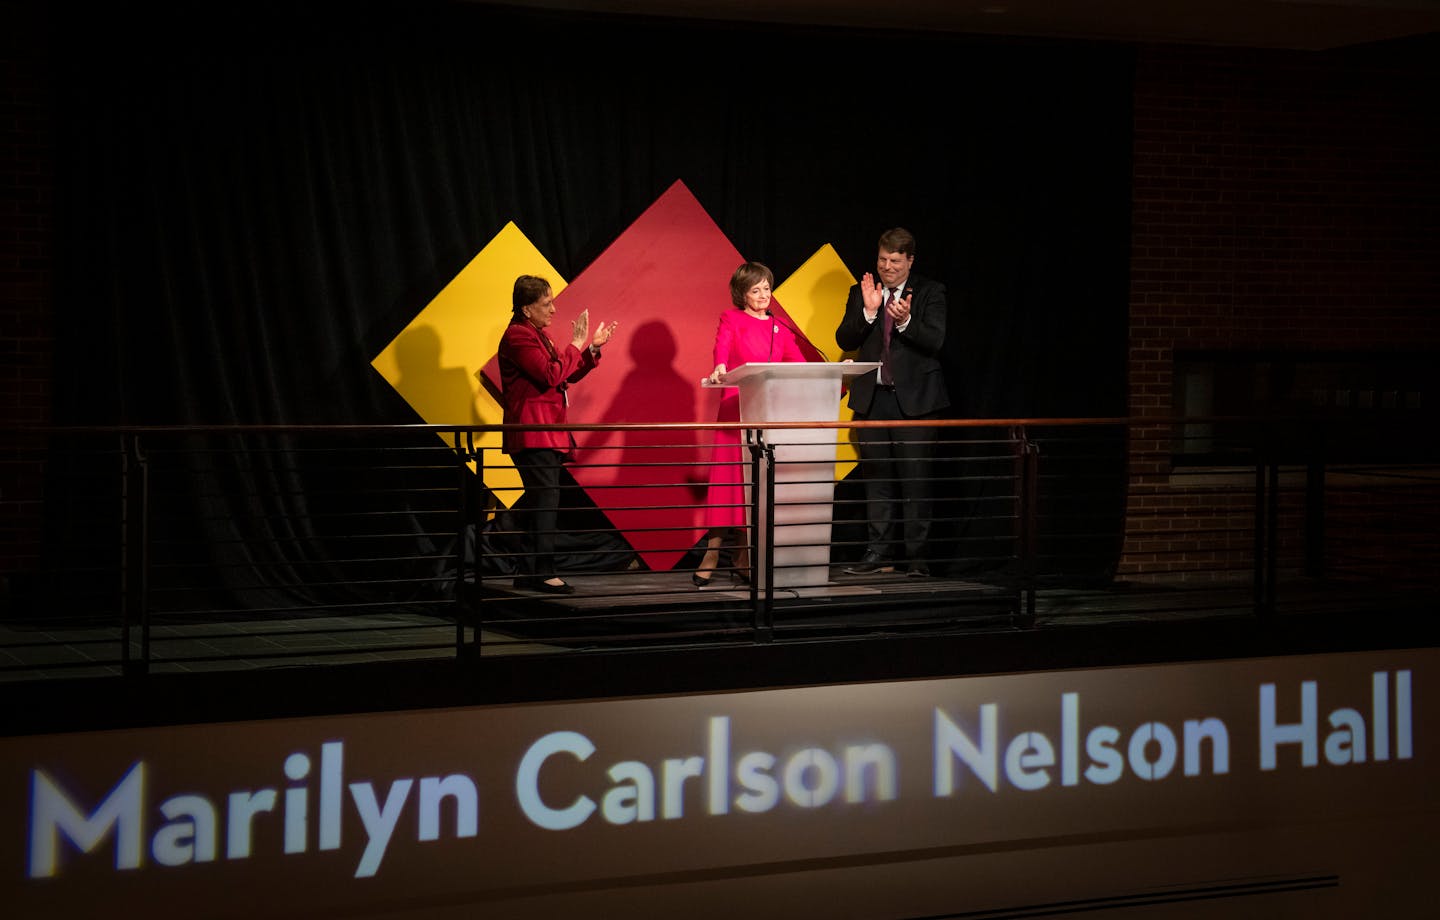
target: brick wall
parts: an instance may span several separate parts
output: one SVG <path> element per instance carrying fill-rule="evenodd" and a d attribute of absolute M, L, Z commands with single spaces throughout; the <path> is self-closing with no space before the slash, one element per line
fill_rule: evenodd
<path fill-rule="evenodd" d="M 42 425 L 50 420 L 52 333 L 52 198 L 53 188 L 47 42 L 42 5 L 32 2 L 0 2 L 0 430 L 7 434 L 0 442 L 0 590 L 8 589 L 7 574 L 25 569 L 36 554 L 42 509 L 40 469 L 33 453 L 19 451 L 14 431 L 25 426 Z"/>
<path fill-rule="evenodd" d="M 1130 339 L 1130 415 L 1158 423 L 1136 428 L 1131 441 L 1127 535 L 1119 574 L 1133 579 L 1168 573 L 1203 579 L 1248 572 L 1251 557 L 1247 542 L 1253 505 L 1244 486 L 1224 495 L 1173 476 L 1170 464 L 1173 370 L 1176 349 L 1409 350 L 1440 347 L 1440 156 L 1434 91 L 1440 47 L 1427 39 L 1379 48 L 1342 49 L 1323 53 L 1157 46 L 1140 48 L 1135 89 Z M 1240 529 L 1220 546 L 1212 530 L 1220 524 Z M 1284 556 L 1295 565 L 1298 544 Z"/>

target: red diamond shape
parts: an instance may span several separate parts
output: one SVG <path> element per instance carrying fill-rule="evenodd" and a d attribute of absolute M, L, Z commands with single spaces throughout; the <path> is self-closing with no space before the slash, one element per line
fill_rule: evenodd
<path fill-rule="evenodd" d="M 677 181 L 556 297 L 557 313 L 551 337 L 563 344 L 573 319 L 588 307 L 592 330 L 601 320 L 620 324 L 598 367 L 570 391 L 569 421 L 573 424 L 686 423 L 714 421 L 721 391 L 701 389 L 700 380 L 713 369 L 712 350 L 719 315 L 730 308 L 729 278 L 744 259 L 682 182 Z M 621 432 L 577 431 L 578 451 L 570 472 L 652 570 L 665 570 L 674 566 L 702 535 L 701 512 L 709 470 L 696 464 L 709 460 L 710 436 L 707 431 L 647 430 Z M 498 394 L 498 359 L 492 358 L 483 371 Z M 801 341 L 813 360 L 825 360 L 818 350 Z M 771 311 L 789 320 L 782 306 L 772 300 Z"/>

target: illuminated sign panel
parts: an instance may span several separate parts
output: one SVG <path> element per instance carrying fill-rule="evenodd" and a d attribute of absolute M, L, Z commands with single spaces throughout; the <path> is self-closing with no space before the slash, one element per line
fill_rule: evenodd
<path fill-rule="evenodd" d="M 127 915 L 188 901 L 207 904 L 207 916 L 418 909 L 439 904 L 517 904 L 545 892 L 602 893 L 693 878 L 742 879 L 827 859 L 858 865 L 923 859 L 924 854 L 1039 849 L 1078 839 L 1169 839 L 1226 830 L 1368 820 L 1376 814 L 1436 812 L 1435 742 L 1427 720 L 1436 709 L 1436 652 L 1424 650 L 990 676 L 665 697 L 486 707 L 3 739 L 0 784 L 5 900 L 21 914 Z"/>

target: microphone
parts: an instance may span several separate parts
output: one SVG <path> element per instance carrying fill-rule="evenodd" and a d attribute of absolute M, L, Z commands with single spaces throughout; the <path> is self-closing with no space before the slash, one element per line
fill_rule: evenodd
<path fill-rule="evenodd" d="M 766 316 L 772 323 L 772 340 L 774 335 L 778 333 L 781 324 L 793 334 L 800 335 L 799 331 L 792 325 L 782 317 L 767 310 Z"/>
<path fill-rule="evenodd" d="M 768 311 L 766 315 L 772 324 L 771 349 L 773 357 L 774 337 L 778 332 L 781 325 L 783 326 L 796 337 L 797 341 L 808 341 L 804 335 L 793 325 L 785 318 Z"/>

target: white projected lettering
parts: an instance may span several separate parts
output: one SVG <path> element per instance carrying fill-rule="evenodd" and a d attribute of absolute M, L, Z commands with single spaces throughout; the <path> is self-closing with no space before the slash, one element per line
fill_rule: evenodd
<path fill-rule="evenodd" d="M 927 820 L 931 811 L 963 832 L 965 803 L 984 798 L 990 823 L 1009 806 L 1003 792 L 1085 796 L 1084 787 L 1115 787 L 1105 800 L 1166 810 L 1165 785 L 1199 779 L 1218 796 L 1237 762 L 1259 772 L 1321 768 L 1392 770 L 1416 756 L 1415 674 L 1367 667 L 1338 690 L 1317 679 L 1254 682 L 1249 694 L 1220 689 L 1213 698 L 1221 714 L 1190 712 L 1212 697 L 1153 694 L 1127 682 L 1123 707 L 1090 703 L 1101 696 L 1071 691 L 1047 699 L 1032 692 L 1005 699 L 1003 682 L 936 681 L 931 699 L 906 689 L 890 709 L 871 700 L 854 712 L 882 713 L 892 744 L 848 710 L 811 710 L 787 696 L 783 713 L 768 712 L 748 727 L 729 714 L 625 721 L 621 731 L 604 714 L 534 738 L 504 736 L 474 768 L 501 791 L 510 784 L 515 802 L 489 808 L 483 854 L 504 853 L 506 835 L 536 829 L 584 836 L 587 824 L 638 836 L 666 824 L 670 840 L 705 840 L 721 820 L 743 826 L 747 816 L 766 814 L 814 839 L 829 839 L 830 826 L 804 826 L 826 812 L 877 825 L 877 839 L 896 832 L 883 822 Z M 257 859 L 300 859 L 348 846 L 356 879 L 379 875 L 396 850 L 480 837 L 481 786 L 471 773 L 412 769 L 375 775 L 369 757 L 350 764 L 344 740 L 329 739 L 308 750 L 274 751 L 255 776 L 232 769 L 221 788 L 199 789 L 176 759 L 125 758 L 115 776 L 99 776 L 69 763 L 38 763 L 24 772 L 29 813 L 25 875 L 52 880 L 78 859 L 119 872 L 209 865 L 213 873 L 232 863 Z M 955 807 L 874 807 L 899 801 L 951 798 Z M 963 701 L 972 687 L 981 687 L 989 698 Z M 386 752 L 385 764 L 409 754 Z M 152 788 L 160 776 L 174 788 Z M 1247 727 L 1237 737 L 1229 722 Z"/>
<path fill-rule="evenodd" d="M 662 759 L 658 771 L 637 760 L 618 761 L 607 768 L 604 774 L 612 786 L 562 794 L 559 802 L 547 802 L 540 792 L 547 763 L 557 756 L 584 763 L 597 749 L 589 738 L 575 731 L 554 732 L 541 738 L 525 752 L 516 775 L 517 802 L 525 816 L 537 826 L 550 830 L 572 830 L 589 820 L 598 810 L 601 820 L 618 825 L 685 818 L 689 802 L 707 816 L 727 815 L 731 805 L 748 814 L 770 811 L 779 804 L 782 790 L 786 801 L 802 809 L 815 809 L 840 800 L 849 805 L 869 800 L 889 801 L 898 796 L 898 768 L 894 750 L 882 744 L 849 745 L 837 754 L 814 746 L 802 749 L 783 760 L 763 751 L 745 752 L 732 761 L 729 717 L 719 716 L 708 719 L 705 753 Z M 740 791 L 732 796 L 732 782 Z"/>
<path fill-rule="evenodd" d="M 830 803 L 839 787 L 839 767 L 834 758 L 826 750 L 808 749 L 787 760 L 784 775 L 784 782 L 787 798 L 796 805 L 805 808 L 815 808 Z"/>
<path fill-rule="evenodd" d="M 1048 734 L 1033 729 L 1020 732 L 1002 746 L 1000 739 L 1000 707 L 990 702 L 979 706 L 976 719 L 964 724 L 939 707 L 933 711 L 933 792 L 938 798 L 956 795 L 966 774 L 989 791 L 998 792 L 1001 779 L 1020 791 L 1036 791 L 1055 782 L 1054 769 L 1058 761 L 1061 786 L 1076 786 L 1082 779 L 1100 785 L 1113 783 L 1124 777 L 1126 765 L 1134 776 L 1150 781 L 1168 778 L 1182 755 L 1182 743 L 1170 726 L 1158 721 L 1144 723 L 1131 732 L 1128 741 L 1114 726 L 1098 725 L 1083 732 L 1079 694 L 1062 694 L 1059 709 L 1059 747 Z M 1203 752 L 1209 749 L 1208 772 L 1219 776 L 1229 772 L 1229 734 L 1220 720 L 1207 717 L 1183 722 L 1183 773 L 1194 777 L 1208 770 Z M 1082 740 L 1086 762 L 1082 770 Z"/>
<path fill-rule="evenodd" d="M 1393 754 L 1400 759 L 1410 759 L 1413 750 L 1411 684 L 1411 672 L 1403 670 L 1395 674 L 1393 696 L 1389 672 L 1372 673 L 1370 701 L 1371 722 L 1368 726 L 1360 709 L 1342 706 L 1330 711 L 1325 720 L 1329 730 L 1324 737 L 1323 750 L 1327 764 L 1338 766 L 1365 763 L 1367 756 L 1367 728 L 1369 737 L 1369 756 L 1378 762 L 1388 761 Z M 1278 769 L 1282 749 L 1291 753 L 1302 768 L 1318 766 L 1322 748 L 1321 739 L 1319 684 L 1315 681 L 1305 681 L 1300 686 L 1297 700 L 1292 697 L 1284 706 L 1286 714 L 1282 715 L 1276 684 L 1262 684 L 1259 691 L 1260 729 L 1259 765 L 1263 771 Z M 1280 721 L 1297 717 L 1299 721 Z"/>
<path fill-rule="evenodd" d="M 290 785 L 281 796 L 278 788 L 237 789 L 214 797 L 191 793 L 168 797 L 155 806 L 156 815 L 150 815 L 146 762 L 138 760 L 100 802 L 90 807 L 42 769 L 32 770 L 28 875 L 34 879 L 58 875 L 64 844 L 83 856 L 113 845 L 116 869 L 141 869 L 145 859 L 144 828 L 153 821 L 149 852 L 156 865 L 168 868 L 215 861 L 222 845 L 225 860 L 245 860 L 257 855 L 257 839 L 274 839 L 262 832 L 267 822 L 278 822 L 281 853 L 288 855 L 304 854 L 311 836 L 308 786 Z M 376 874 L 411 801 L 415 777 L 393 779 L 382 799 L 370 781 L 348 784 L 353 810 L 366 834 L 365 849 L 354 873 L 357 878 Z M 474 837 L 478 832 L 478 789 L 469 775 L 421 776 L 415 818 L 416 842 L 433 841 L 441 837 L 443 803 L 453 802 L 455 838 Z M 343 742 L 329 742 L 322 746 L 320 781 L 320 826 L 315 834 L 324 848 L 337 849 L 341 842 L 340 825 L 343 797 Z M 293 784 L 309 778 L 311 758 L 298 751 L 285 758 L 283 773 Z"/>
<path fill-rule="evenodd" d="M 475 782 L 465 774 L 453 774 L 445 777 L 425 777 L 421 779 L 420 788 L 418 839 L 422 841 L 438 840 L 441 836 L 443 804 L 447 799 L 454 803 L 453 813 L 455 820 L 455 837 L 460 838 L 475 837 L 478 833 L 479 795 Z"/>
<path fill-rule="evenodd" d="M 165 866 L 179 866 L 194 862 L 210 862 L 216 859 L 216 840 L 218 821 L 214 807 L 209 800 L 201 796 L 185 795 L 169 799 L 160 806 L 161 813 L 170 821 L 157 831 L 152 842 L 151 853 L 157 862 Z"/>
<path fill-rule="evenodd" d="M 296 786 L 286 790 L 285 796 L 284 853 L 289 854 L 303 853 L 307 847 L 307 832 L 309 813 L 309 800 L 308 789 L 303 786 Z M 284 767 L 285 776 L 293 781 L 300 781 L 308 776 L 310 769 L 310 758 L 304 754 L 296 752 L 287 758 Z"/>
<path fill-rule="evenodd" d="M 652 821 L 655 817 L 655 783 L 652 771 L 643 763 L 629 761 L 613 765 L 606 775 L 616 784 L 605 795 L 602 806 L 605 819 L 610 824 L 626 824 L 638 821 Z"/>
<path fill-rule="evenodd" d="M 349 788 L 368 836 L 366 848 L 355 874 L 357 878 L 372 876 L 378 868 L 399 819 L 412 784 L 411 779 L 398 779 L 393 782 L 383 806 L 378 803 L 373 785 L 369 783 L 352 783 Z"/>
<path fill-rule="evenodd" d="M 565 830 L 581 825 L 596 808 L 594 801 L 582 795 L 575 798 L 563 808 L 554 808 L 545 803 L 539 791 L 541 769 L 551 757 L 563 753 L 583 762 L 594 753 L 595 747 L 590 740 L 577 732 L 565 731 L 549 734 L 532 745 L 523 758 L 516 779 L 516 795 L 523 813 L 535 824 L 547 830 Z"/>
<path fill-rule="evenodd" d="M 745 791 L 736 797 L 735 806 L 748 813 L 762 813 L 773 809 L 780 799 L 780 785 L 772 774 L 776 761 L 774 756 L 764 752 L 751 752 L 744 755 L 737 761 L 736 778 L 738 783 Z"/>
<path fill-rule="evenodd" d="M 230 859 L 248 858 L 251 854 L 251 843 L 253 831 L 253 822 L 257 814 L 271 812 L 275 806 L 276 792 L 273 788 L 256 791 L 236 791 L 229 795 L 229 814 L 226 856 Z"/>
<path fill-rule="evenodd" d="M 134 764 L 98 806 L 87 816 L 83 808 L 43 770 L 32 771 L 31 816 L 29 847 L 29 875 L 33 878 L 53 876 L 58 870 L 60 841 L 62 835 L 83 853 L 89 853 L 98 848 L 104 840 L 114 834 L 114 864 L 116 869 L 135 869 L 141 867 L 143 852 L 143 802 L 146 766 L 142 760 Z"/>

